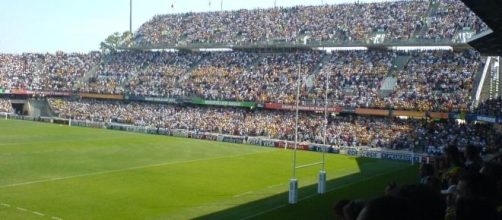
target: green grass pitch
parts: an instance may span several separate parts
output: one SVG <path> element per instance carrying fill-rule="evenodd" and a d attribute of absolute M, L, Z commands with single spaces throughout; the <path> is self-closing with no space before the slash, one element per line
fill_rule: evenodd
<path fill-rule="evenodd" d="M 273 148 L 124 132 L 0 119 L 0 219 L 182 219 L 332 219 L 330 207 L 339 198 L 366 198 L 380 194 L 388 181 L 395 180 L 405 184 L 416 180 L 416 168 L 405 163 L 326 154 L 328 185 L 328 194 L 316 195 L 316 183 L 320 165 L 298 169 L 297 174 L 300 186 L 299 204 L 287 205 L 288 182 L 292 174 L 293 151 Z M 315 163 L 321 160 L 321 153 L 298 151 L 298 165 Z"/>

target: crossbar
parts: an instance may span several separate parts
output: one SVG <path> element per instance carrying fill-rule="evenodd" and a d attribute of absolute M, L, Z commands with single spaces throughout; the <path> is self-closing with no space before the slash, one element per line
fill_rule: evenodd
<path fill-rule="evenodd" d="M 317 165 L 322 164 L 324 163 L 322 162 L 318 162 L 314 163 L 302 165 L 295 167 L 297 169 L 308 167 Z"/>

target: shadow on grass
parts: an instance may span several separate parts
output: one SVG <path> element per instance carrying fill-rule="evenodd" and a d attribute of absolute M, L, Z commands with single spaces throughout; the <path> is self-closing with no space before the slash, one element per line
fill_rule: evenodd
<path fill-rule="evenodd" d="M 326 185 L 327 193 L 322 195 L 317 194 L 317 184 L 315 184 L 300 188 L 298 194 L 299 202 L 294 205 L 288 204 L 288 192 L 282 193 L 227 209 L 216 212 L 195 218 L 200 220 L 223 219 L 333 219 L 331 216 L 331 207 L 334 202 L 340 199 L 346 199 L 367 198 L 383 194 L 384 189 L 387 183 L 391 181 L 395 181 L 399 183 L 414 183 L 417 179 L 417 175 L 416 168 L 406 163 L 386 161 L 381 163 L 377 159 L 361 158 L 355 158 L 360 169 L 360 172 L 329 180 Z M 368 166 L 364 166 L 365 163 L 374 163 L 374 165 Z M 383 167 L 378 167 L 380 163 Z"/>

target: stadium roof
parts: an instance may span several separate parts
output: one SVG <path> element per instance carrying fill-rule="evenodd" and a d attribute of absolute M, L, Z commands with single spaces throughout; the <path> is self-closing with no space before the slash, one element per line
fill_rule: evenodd
<path fill-rule="evenodd" d="M 502 0 L 462 0 L 462 2 L 480 17 L 493 31 L 484 33 L 474 38 L 468 43 L 484 55 L 493 55 L 502 56 Z"/>

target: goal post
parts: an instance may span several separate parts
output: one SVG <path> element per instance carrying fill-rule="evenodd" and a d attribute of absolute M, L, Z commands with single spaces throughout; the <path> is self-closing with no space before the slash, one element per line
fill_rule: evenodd
<path fill-rule="evenodd" d="M 296 204 L 298 201 L 298 180 L 295 178 L 291 178 L 289 182 L 289 190 L 288 203 L 291 204 Z"/>
<path fill-rule="evenodd" d="M 326 179 L 325 162 L 326 144 L 327 118 L 327 107 L 328 103 L 327 100 L 329 84 L 328 81 L 330 80 L 326 80 L 325 104 L 324 119 L 324 129 L 322 152 L 322 156 L 320 161 L 302 165 L 297 166 L 297 153 L 299 141 L 298 140 L 299 109 L 299 100 L 301 80 L 301 65 L 298 67 L 296 99 L 295 132 L 295 137 L 293 157 L 293 167 L 292 177 L 289 182 L 289 195 L 288 200 L 289 204 L 296 204 L 298 201 L 298 188 L 299 184 L 296 174 L 297 169 L 299 169 L 319 165 L 321 165 L 321 168 L 318 174 L 317 179 L 317 194 L 324 194 L 326 191 Z M 287 141 L 286 143 L 286 150 L 287 148 Z"/>
<path fill-rule="evenodd" d="M 326 193 L 326 172 L 325 170 L 321 170 L 319 173 L 318 187 L 317 190 L 318 194 L 322 194 Z"/>

